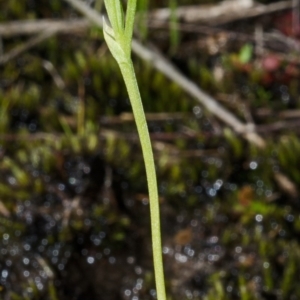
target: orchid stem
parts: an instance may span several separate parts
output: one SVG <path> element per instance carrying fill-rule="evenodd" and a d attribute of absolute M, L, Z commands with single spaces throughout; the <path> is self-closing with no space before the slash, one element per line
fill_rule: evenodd
<path fill-rule="evenodd" d="M 157 296 L 157 300 L 166 300 L 162 255 L 161 234 L 159 201 L 156 174 L 153 153 L 145 115 L 138 86 L 133 65 L 131 58 L 131 46 L 137 0 L 128 0 L 127 5 L 127 10 L 125 19 L 122 8 L 122 4 L 120 0 L 104 0 L 109 19 L 110 19 L 111 27 L 106 23 L 105 18 L 103 23 L 104 33 L 104 37 L 109 48 L 113 56 L 116 60 L 119 66 L 129 95 L 138 132 L 144 159 L 149 193 L 150 211 L 151 229 L 154 267 Z"/>

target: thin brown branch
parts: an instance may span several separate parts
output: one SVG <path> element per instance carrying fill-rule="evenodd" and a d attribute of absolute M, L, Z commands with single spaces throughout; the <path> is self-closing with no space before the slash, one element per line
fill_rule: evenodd
<path fill-rule="evenodd" d="M 10 217 L 11 213 L 10 212 L 4 203 L 0 200 L 0 215 L 4 216 L 5 217 Z"/>
<path fill-rule="evenodd" d="M 0 65 L 3 65 L 10 61 L 14 59 L 26 51 L 36 46 L 51 37 L 56 34 L 56 31 L 52 29 L 48 30 L 44 30 L 39 34 L 35 36 L 30 39 L 25 43 L 15 47 L 11 51 L 6 54 L 2 55 L 0 58 Z"/>
<path fill-rule="evenodd" d="M 50 20 L 45 19 L 43 20 L 31 20 L 13 21 L 5 23 L 0 24 L 0 36 L 7 38 L 10 38 L 15 36 L 28 35 L 32 35 L 40 32 L 46 30 L 51 30 L 62 33 L 68 33 L 81 32 L 85 30 L 90 27 L 90 22 L 84 19 L 74 20 Z"/>
<path fill-rule="evenodd" d="M 177 18 L 184 22 L 193 23 L 199 22 L 208 24 L 219 25 L 229 22 L 252 17 L 256 17 L 262 15 L 269 14 L 280 11 L 293 8 L 296 4 L 292 1 L 283 1 L 266 5 L 255 3 L 253 6 L 245 7 L 241 1 L 232 0 L 230 1 L 222 1 L 221 3 L 214 5 L 198 5 L 179 7 L 175 13 Z M 149 23 L 152 20 L 168 21 L 170 19 L 172 12 L 170 8 L 164 8 L 153 11 L 149 15 Z"/>
<path fill-rule="evenodd" d="M 225 11 L 225 15 L 228 15 L 226 22 L 260 15 L 272 13 L 282 10 L 293 8 L 296 4 L 291 1 L 283 1 L 267 5 L 255 4 L 251 7 L 244 7 L 239 10 L 239 1 L 233 1 L 235 9 L 233 11 L 230 1 L 224 1 L 225 3 L 211 6 L 203 5 L 190 6 L 180 7 L 176 10 L 177 16 L 181 21 L 188 23 L 192 22 L 193 23 L 198 22 L 216 25 L 224 22 L 224 17 L 220 17 Z M 34 20 L 14 21 L 0 24 L 0 36 L 7 38 L 23 35 L 31 35 L 46 30 L 54 30 L 61 33 L 65 33 L 76 32 L 80 33 L 90 27 L 90 22 L 82 19 L 70 20 L 58 20 L 44 19 L 42 20 Z M 162 8 L 149 13 L 149 25 L 154 27 L 153 23 L 162 22 L 168 22 L 171 14 L 170 8 Z M 85 9 L 85 5 L 66 0 L 64 0 L 77 7 L 82 11 Z"/>
<path fill-rule="evenodd" d="M 300 118 L 300 111 L 299 109 L 291 110 L 287 110 L 280 112 L 274 112 L 273 110 L 265 108 L 261 108 L 263 109 L 259 109 L 255 112 L 255 116 L 260 118 L 273 117 L 277 119 L 281 119 L 281 118 L 285 119 Z"/>
<path fill-rule="evenodd" d="M 221 37 L 222 43 L 224 45 L 224 40 L 229 41 L 236 41 L 247 42 L 251 41 L 256 43 L 257 39 L 255 35 L 243 33 L 244 32 L 230 30 L 218 27 L 214 27 L 209 25 L 204 25 L 193 23 L 188 23 L 180 22 L 177 27 L 179 31 L 184 32 L 190 32 L 194 34 L 196 33 L 208 36 L 208 41 L 210 40 L 212 35 Z M 277 32 L 273 32 L 269 33 L 263 32 L 263 36 L 261 38 L 265 48 L 282 52 L 286 53 L 288 50 L 292 50 L 299 51 L 300 47 L 300 44 L 298 40 L 284 35 Z M 158 29 L 162 29 L 169 33 L 169 23 L 157 20 L 151 20 L 151 23 L 147 24 L 149 28 Z M 188 53 L 187 48 L 191 48 L 195 49 L 200 44 L 207 44 L 206 39 L 201 35 L 197 41 L 193 40 L 190 44 L 185 42 L 181 47 L 185 50 L 183 51 Z"/>
<path fill-rule="evenodd" d="M 165 113 L 146 113 L 146 117 L 147 121 L 156 121 L 177 120 L 181 120 L 185 118 L 188 118 L 192 116 L 192 114 L 184 113 L 177 113 L 179 112 L 173 113 L 167 113 L 163 112 Z M 134 121 L 134 117 L 132 113 L 123 113 L 118 116 L 103 116 L 100 121 L 103 124 L 109 124 L 111 125 L 116 124 L 120 124 L 126 122 L 132 122 Z"/>
<path fill-rule="evenodd" d="M 66 85 L 62 78 L 55 68 L 53 64 L 49 61 L 48 60 L 44 60 L 43 59 L 42 64 L 44 68 L 52 77 L 55 84 L 59 89 L 64 90 L 66 86 Z"/>
<path fill-rule="evenodd" d="M 300 120 L 291 120 L 289 121 L 280 121 L 265 125 L 259 125 L 256 127 L 257 131 L 263 134 L 267 134 L 267 133 L 279 131 L 284 130 L 288 130 L 299 131 L 300 127 Z"/>

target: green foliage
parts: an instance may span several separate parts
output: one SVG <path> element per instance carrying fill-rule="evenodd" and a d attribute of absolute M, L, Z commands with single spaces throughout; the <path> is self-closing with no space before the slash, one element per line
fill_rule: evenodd
<path fill-rule="evenodd" d="M 244 64 L 249 63 L 252 58 L 253 54 L 253 46 L 250 44 L 246 44 L 240 49 L 239 56 L 239 61 Z"/>

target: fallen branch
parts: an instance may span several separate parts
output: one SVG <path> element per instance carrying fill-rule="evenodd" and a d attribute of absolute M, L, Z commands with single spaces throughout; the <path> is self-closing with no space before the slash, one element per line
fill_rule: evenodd
<path fill-rule="evenodd" d="M 19 56 L 20 55 L 24 52 L 36 46 L 51 37 L 56 34 L 56 30 L 50 29 L 49 30 L 45 30 L 43 31 L 39 34 L 35 36 L 30 39 L 25 43 L 14 48 L 9 52 L 5 54 L 0 57 L 0 65 L 3 65 Z"/>
<path fill-rule="evenodd" d="M 183 22 L 192 23 L 200 22 L 207 24 L 219 25 L 230 22 L 252 17 L 255 17 L 280 11 L 293 8 L 296 6 L 295 1 L 283 1 L 266 5 L 255 3 L 251 6 L 245 6 L 242 1 L 230 0 L 232 1 L 223 1 L 219 4 L 215 5 L 200 5 L 186 6 L 177 8 L 175 12 L 176 18 Z M 149 13 L 149 22 L 151 25 L 151 20 L 168 22 L 169 21 L 173 12 L 168 8 L 162 8 Z"/>
<path fill-rule="evenodd" d="M 44 68 L 52 77 L 55 84 L 59 89 L 64 90 L 66 86 L 66 85 L 62 78 L 57 71 L 51 62 L 43 59 L 42 64 Z"/>
<path fill-rule="evenodd" d="M 279 121 L 274 123 L 263 125 L 261 125 L 257 126 L 257 131 L 261 133 L 267 134 L 267 133 L 279 131 L 284 130 L 290 130 L 299 131 L 300 127 L 300 120 L 293 120 L 289 121 Z"/>
<path fill-rule="evenodd" d="M 286 110 L 281 112 L 277 112 L 273 111 L 270 109 L 263 108 L 261 109 L 257 109 L 254 116 L 262 118 L 271 117 L 276 117 L 276 119 L 278 119 L 282 118 L 287 119 L 300 118 L 300 110 L 298 109 Z"/>
<path fill-rule="evenodd" d="M 292 1 L 283 1 L 266 5 L 258 4 L 256 3 L 252 6 L 247 7 L 244 6 L 240 7 L 239 1 L 224 1 L 220 4 L 208 6 L 204 5 L 188 6 L 180 7 L 175 11 L 177 18 L 186 23 L 194 23 L 198 22 L 208 24 L 218 25 L 226 22 L 273 13 L 283 10 L 294 8 L 297 5 Z M 45 20 L 37 20 L 15 21 L 0 24 L 0 36 L 7 38 L 22 35 L 31 35 L 41 31 L 50 29 L 64 33 L 76 32 L 80 33 L 90 27 L 90 22 L 82 19 L 70 20 Z M 150 12 L 148 16 L 150 26 L 157 26 L 158 22 L 164 23 L 168 22 L 172 13 L 168 7 Z M 83 9 L 84 3 L 77 9 Z M 157 25 L 150 25 L 154 23 Z"/>
<path fill-rule="evenodd" d="M 6 38 L 24 35 L 32 35 L 40 32 L 46 30 L 52 30 L 56 32 L 64 33 L 68 34 L 71 32 L 76 32 L 80 33 L 90 27 L 90 22 L 84 19 L 76 20 L 50 20 L 45 19 L 43 20 L 30 20 L 14 21 L 0 24 L 0 36 Z"/>

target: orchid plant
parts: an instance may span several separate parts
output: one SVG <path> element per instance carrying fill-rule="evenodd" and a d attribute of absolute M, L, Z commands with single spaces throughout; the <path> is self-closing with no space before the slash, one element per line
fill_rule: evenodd
<path fill-rule="evenodd" d="M 109 26 L 104 18 L 103 23 L 104 37 L 109 49 L 119 66 L 129 95 L 138 132 L 144 159 L 149 193 L 151 228 L 154 267 L 157 295 L 157 299 L 162 300 L 166 300 L 164 277 L 162 257 L 161 234 L 159 204 L 158 192 L 156 174 L 153 153 L 148 128 L 134 69 L 131 57 L 131 46 L 136 8 L 136 4 L 137 0 L 128 0 L 127 3 L 126 15 L 125 16 L 121 0 L 104 0 L 105 5 L 110 23 Z"/>

